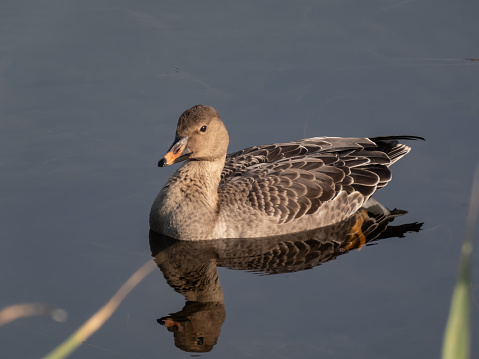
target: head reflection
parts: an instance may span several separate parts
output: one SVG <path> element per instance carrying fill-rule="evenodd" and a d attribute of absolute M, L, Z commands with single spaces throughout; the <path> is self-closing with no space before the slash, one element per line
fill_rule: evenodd
<path fill-rule="evenodd" d="M 210 352 L 219 339 L 221 327 L 225 319 L 225 311 L 224 298 L 217 271 L 217 266 L 266 274 L 290 273 L 316 267 L 354 249 L 358 249 L 380 239 L 396 237 L 403 237 L 408 232 L 420 230 L 422 223 L 410 223 L 392 227 L 391 222 L 397 217 L 408 212 L 397 210 L 389 211 L 375 200 L 370 207 L 358 211 L 355 215 L 343 222 L 310 231 L 274 237 L 246 239 L 225 239 L 201 241 L 180 241 L 150 232 L 150 248 L 157 264 L 169 285 L 177 292 L 185 296 L 186 302 L 181 311 L 157 319 L 158 323 L 164 326 L 173 334 L 176 347 L 187 352 Z"/>
<path fill-rule="evenodd" d="M 218 339 L 221 327 L 225 319 L 225 311 L 223 303 L 208 302 L 206 303 L 187 301 L 185 305 L 181 311 L 159 318 L 157 322 L 166 327 L 169 331 L 174 333 L 175 346 L 182 350 L 189 352 L 206 352 L 211 351 Z"/>

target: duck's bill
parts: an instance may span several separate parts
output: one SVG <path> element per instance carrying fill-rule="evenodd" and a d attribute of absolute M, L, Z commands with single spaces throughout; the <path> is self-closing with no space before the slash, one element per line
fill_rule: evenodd
<path fill-rule="evenodd" d="M 176 137 L 173 144 L 163 158 L 158 162 L 158 167 L 162 167 L 183 161 L 189 158 L 191 152 L 187 148 L 188 137 Z"/>

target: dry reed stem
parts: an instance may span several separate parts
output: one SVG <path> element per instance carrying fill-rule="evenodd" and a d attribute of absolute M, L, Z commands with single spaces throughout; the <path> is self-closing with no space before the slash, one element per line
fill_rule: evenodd
<path fill-rule="evenodd" d="M 44 357 L 43 359 L 59 359 L 64 358 L 73 352 L 77 347 L 94 333 L 108 320 L 124 299 L 148 274 L 152 272 L 156 265 L 153 260 L 150 260 L 137 270 L 120 288 L 110 300 L 74 333 L 66 340 L 55 349 Z"/>
<path fill-rule="evenodd" d="M 64 321 L 66 319 L 66 315 L 65 311 L 61 309 L 57 309 L 53 308 L 47 304 L 39 303 L 29 303 L 25 304 L 21 304 L 13 305 L 3 308 L 0 312 L 0 326 L 2 326 L 18 319 L 31 316 L 38 315 L 52 316 L 54 320 L 60 321 Z"/>

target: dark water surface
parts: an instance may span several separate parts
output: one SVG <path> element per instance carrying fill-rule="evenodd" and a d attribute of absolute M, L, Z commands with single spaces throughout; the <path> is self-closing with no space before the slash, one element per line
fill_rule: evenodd
<path fill-rule="evenodd" d="M 155 165 L 173 140 L 177 118 L 184 109 L 201 102 L 216 107 L 230 132 L 230 152 L 249 146 L 316 136 L 351 136 L 414 135 L 426 137 L 428 142 L 413 142 L 413 151 L 393 167 L 394 180 L 375 197 L 385 206 L 410 211 L 393 223 L 424 222 L 423 231 L 385 240 L 308 271 L 265 276 L 223 267 L 217 269 L 224 298 L 224 319 L 216 346 L 204 356 L 222 358 L 438 358 L 457 266 L 473 172 L 479 157 L 479 62 L 463 60 L 478 57 L 478 2 L 422 1 L 245 1 L 233 3 L 218 1 L 58 1 L 4 0 L 0 2 L 0 282 L 0 308 L 17 303 L 42 302 L 66 309 L 70 318 L 62 324 L 41 316 L 22 319 L 0 328 L 0 358 L 41 358 L 92 315 L 138 267 L 151 258 L 148 234 L 148 216 L 151 202 L 176 166 L 159 169 Z M 105 326 L 76 351 L 71 358 L 174 358 L 191 356 L 175 347 L 172 334 L 155 321 L 185 307 L 185 298 L 173 290 L 158 269 L 136 288 Z M 478 242 L 473 253 L 473 321 L 479 321 Z M 473 356 L 479 354 L 479 342 L 474 335 Z"/>

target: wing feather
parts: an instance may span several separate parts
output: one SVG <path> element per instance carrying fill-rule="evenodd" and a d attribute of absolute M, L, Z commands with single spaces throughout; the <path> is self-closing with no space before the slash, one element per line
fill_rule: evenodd
<path fill-rule="evenodd" d="M 303 216 L 316 213 L 323 203 L 332 200 L 341 190 L 349 193 L 358 192 L 366 199 L 379 188 L 383 187 L 392 179 L 388 167 L 409 151 L 409 147 L 398 143 L 397 139 L 416 139 L 407 136 L 398 137 L 358 138 L 345 138 L 317 137 L 289 143 L 250 147 L 227 156 L 219 188 L 221 200 L 222 194 L 242 199 L 244 204 L 277 219 L 278 223 L 286 223 Z"/>

